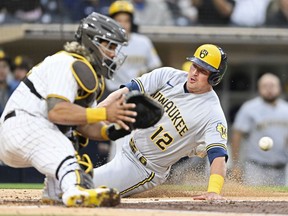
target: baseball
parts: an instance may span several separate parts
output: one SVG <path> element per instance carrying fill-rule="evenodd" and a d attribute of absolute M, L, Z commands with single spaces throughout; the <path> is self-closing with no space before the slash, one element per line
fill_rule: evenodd
<path fill-rule="evenodd" d="M 264 151 L 266 151 L 270 150 L 273 146 L 273 140 L 269 137 L 263 137 L 259 140 L 258 144 L 260 148 Z"/>

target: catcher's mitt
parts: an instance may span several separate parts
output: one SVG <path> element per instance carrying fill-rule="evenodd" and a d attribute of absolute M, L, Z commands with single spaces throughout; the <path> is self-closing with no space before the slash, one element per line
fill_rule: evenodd
<path fill-rule="evenodd" d="M 137 111 L 136 122 L 132 123 L 126 123 L 129 125 L 130 129 L 131 130 L 139 128 L 146 128 L 150 127 L 154 125 L 160 120 L 164 113 L 164 111 L 163 106 L 148 95 L 146 94 L 141 93 L 138 91 L 132 91 L 126 94 L 126 103 L 133 103 L 137 106 L 132 110 Z"/>

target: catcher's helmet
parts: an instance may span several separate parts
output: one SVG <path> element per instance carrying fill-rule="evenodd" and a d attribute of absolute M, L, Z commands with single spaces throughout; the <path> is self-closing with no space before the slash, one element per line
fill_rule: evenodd
<path fill-rule="evenodd" d="M 127 13 L 131 15 L 133 15 L 134 11 L 134 7 L 130 2 L 126 1 L 123 1 L 119 0 L 117 1 L 116 1 L 110 5 L 109 10 L 109 16 L 113 17 L 116 14 L 121 12 L 123 13 Z"/>
<path fill-rule="evenodd" d="M 97 73 L 104 76 L 108 79 L 112 78 L 113 74 L 119 65 L 120 66 L 124 61 L 126 56 L 120 52 L 122 46 L 127 44 L 127 37 L 126 32 L 117 22 L 110 18 L 101 14 L 93 12 L 86 18 L 82 19 L 77 31 L 76 30 L 75 36 L 76 40 L 83 45 L 89 50 L 93 57 L 95 62 L 91 62 Z M 112 44 L 117 45 L 117 52 L 114 58 L 112 59 L 109 57 L 100 49 L 101 45 L 101 41 L 108 41 L 108 47 L 102 47 L 102 49 L 106 49 Z"/>
<path fill-rule="evenodd" d="M 197 48 L 195 52 L 193 57 L 188 57 L 187 60 L 189 60 L 207 70 L 211 72 L 210 76 L 208 77 L 208 81 L 210 85 L 215 86 L 220 83 L 226 71 L 227 67 L 227 56 L 221 48 L 215 45 L 211 44 L 204 44 Z"/>

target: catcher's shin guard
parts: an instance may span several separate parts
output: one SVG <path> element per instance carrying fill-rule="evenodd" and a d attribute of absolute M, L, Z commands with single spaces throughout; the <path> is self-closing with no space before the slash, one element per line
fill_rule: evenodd
<path fill-rule="evenodd" d="M 85 173 L 89 175 L 93 178 L 93 164 L 90 158 L 87 154 L 83 154 L 81 157 L 77 152 L 76 157 L 78 164 L 79 162 L 80 167 Z"/>

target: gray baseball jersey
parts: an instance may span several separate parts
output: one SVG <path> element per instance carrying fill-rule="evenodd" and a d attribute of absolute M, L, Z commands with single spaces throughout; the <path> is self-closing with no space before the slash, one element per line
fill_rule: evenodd
<path fill-rule="evenodd" d="M 187 73 L 170 67 L 163 67 L 135 79 L 130 83 L 126 85 L 129 89 L 136 89 L 149 94 L 157 101 L 163 105 L 165 113 L 160 121 L 154 126 L 147 129 L 136 130 L 129 136 L 125 137 L 121 154 L 116 154 L 115 158 L 107 164 L 99 168 L 94 169 L 94 182 L 97 186 L 105 183 L 108 187 L 114 187 L 121 191 L 122 196 L 126 196 L 146 190 L 164 182 L 168 176 L 171 166 L 183 157 L 188 156 L 190 157 L 196 154 L 198 146 L 205 146 L 204 151 L 207 151 L 210 162 L 215 158 L 221 156 L 227 156 L 226 146 L 227 140 L 227 123 L 218 98 L 216 94 L 213 90 L 209 92 L 201 94 L 188 93 L 185 87 L 187 79 Z"/>
<path fill-rule="evenodd" d="M 281 99 L 278 100 L 275 106 L 272 106 L 265 102 L 261 97 L 257 97 L 244 103 L 237 114 L 233 126 L 233 128 L 249 135 L 244 147 L 244 152 L 245 160 L 253 161 L 263 165 L 268 164 L 274 166 L 282 166 L 287 164 L 288 160 L 287 152 L 288 148 L 288 103 Z M 272 138 L 274 142 L 273 148 L 266 152 L 261 150 L 258 145 L 258 141 L 264 136 L 268 136 Z"/>

